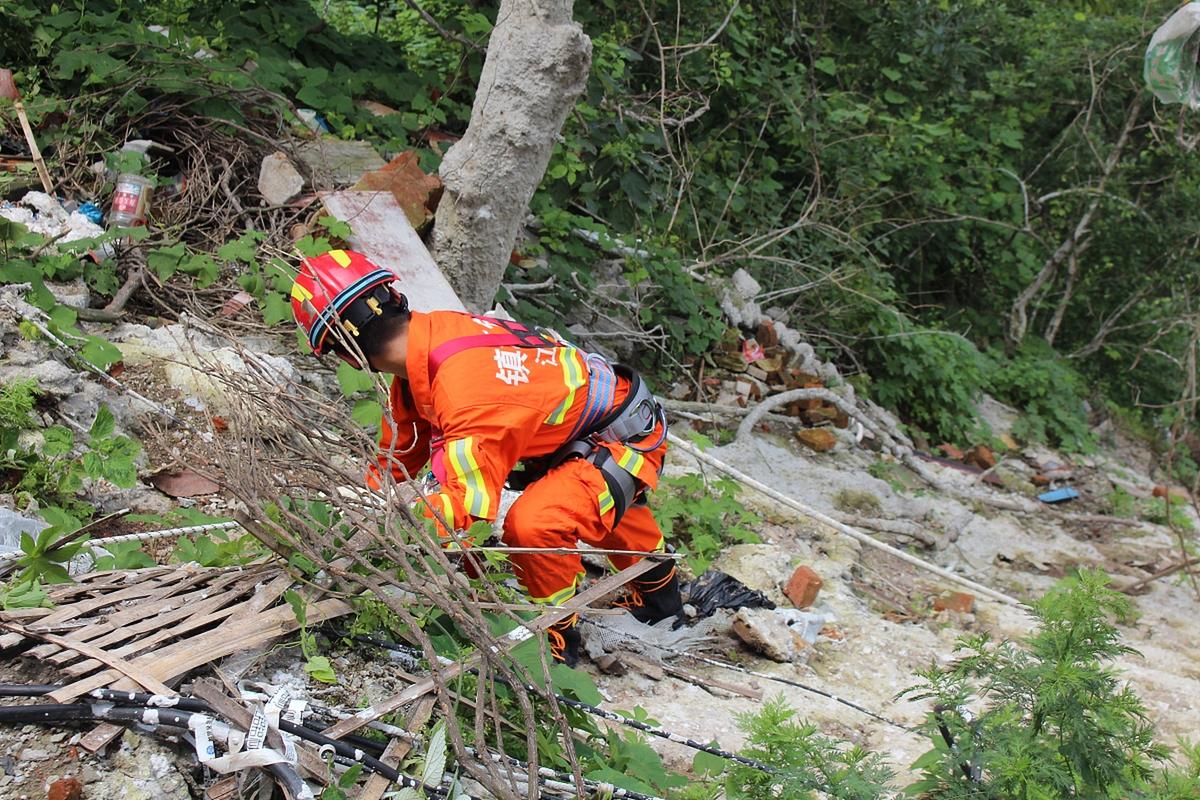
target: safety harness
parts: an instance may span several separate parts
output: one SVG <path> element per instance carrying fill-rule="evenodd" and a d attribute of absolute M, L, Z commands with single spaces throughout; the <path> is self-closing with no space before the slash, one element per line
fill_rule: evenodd
<path fill-rule="evenodd" d="M 536 469 L 526 469 L 524 486 L 570 458 L 585 458 L 600 471 L 614 503 L 614 528 L 629 507 L 644 501 L 636 476 L 618 464 L 607 448 L 598 445 L 602 441 L 619 442 L 638 452 L 648 452 L 660 446 L 667 435 L 667 423 L 661 405 L 635 371 L 623 365 L 610 363 L 598 354 L 588 354 L 585 359 L 589 371 L 588 391 L 584 409 L 565 444 L 541 462 Z M 456 338 L 439 345 L 429 353 L 428 379 L 431 386 L 438 370 L 447 359 L 465 350 L 484 347 L 557 348 L 570 346 L 551 331 L 541 328 L 529 328 L 517 322 L 473 315 L 476 320 L 500 327 L 504 331 Z M 618 377 L 624 377 L 630 384 L 629 392 L 621 403 L 615 406 L 613 400 Z M 435 431 L 431 445 L 436 452 L 441 449 L 444 440 L 439 431 Z M 650 444 L 640 442 L 661 426 L 660 435 Z"/>

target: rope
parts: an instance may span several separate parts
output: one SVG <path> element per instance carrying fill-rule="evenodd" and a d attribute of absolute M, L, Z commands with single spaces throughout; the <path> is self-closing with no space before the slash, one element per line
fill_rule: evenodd
<path fill-rule="evenodd" d="M 240 527 L 238 522 L 221 522 L 194 526 L 182 527 L 114 536 L 89 540 L 82 545 L 86 548 L 101 547 L 111 544 L 129 541 L 144 541 L 161 538 L 186 535 L 214 530 L 227 530 Z M 24 556 L 24 552 L 17 551 L 0 554 L 0 563 L 9 560 L 14 560 Z"/>
<path fill-rule="evenodd" d="M 768 486 L 720 460 L 700 450 L 690 443 L 673 434 L 668 434 L 671 444 L 685 451 L 698 460 L 724 472 L 743 484 L 760 492 L 790 508 L 804 515 L 828 525 L 837 531 L 863 544 L 883 551 L 905 562 L 970 589 L 975 593 L 1006 604 L 1022 608 L 1028 607 L 1017 599 L 899 550 L 830 517 Z"/>

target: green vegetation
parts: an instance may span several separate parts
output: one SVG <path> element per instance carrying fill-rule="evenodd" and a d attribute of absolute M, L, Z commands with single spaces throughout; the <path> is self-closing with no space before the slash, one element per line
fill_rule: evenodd
<path fill-rule="evenodd" d="M 701 474 L 687 474 L 682 476 L 664 478 L 655 492 L 650 495 L 651 508 L 667 540 L 676 544 L 686 556 L 688 566 L 695 575 L 703 573 L 715 557 L 729 544 L 758 542 L 759 538 L 750 528 L 761 519 L 738 498 L 738 484 L 725 476 L 712 480 Z"/>
<path fill-rule="evenodd" d="M 959 642 L 959 658 L 947 667 L 933 667 L 922 673 L 923 683 L 907 693 L 912 697 L 931 701 L 948 710 L 928 718 L 923 728 L 935 746 L 915 764 L 924 777 L 910 789 L 913 795 L 932 798 L 1005 797 L 1176 797 L 1185 783 L 1193 793 L 1200 789 L 1193 763 L 1184 774 L 1158 775 L 1154 766 L 1166 760 L 1169 750 L 1154 741 L 1153 726 L 1144 705 L 1111 664 L 1114 658 L 1135 652 L 1123 644 L 1112 618 L 1125 619 L 1133 611 L 1128 598 L 1108 588 L 1106 574 L 1087 571 L 1063 581 L 1033 606 L 1040 627 L 1022 643 L 992 641 L 984 635 L 966 637 Z M 953 750 L 940 739 L 939 722 L 947 726 L 955 743 Z M 964 775 L 974 764 L 983 765 L 981 782 L 973 782 Z"/>

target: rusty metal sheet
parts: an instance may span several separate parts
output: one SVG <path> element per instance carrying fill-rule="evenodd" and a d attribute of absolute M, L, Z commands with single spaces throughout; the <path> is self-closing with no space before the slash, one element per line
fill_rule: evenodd
<path fill-rule="evenodd" d="M 396 274 L 412 308 L 419 311 L 446 310 L 465 311 L 465 307 L 441 272 L 391 192 L 341 191 L 321 195 L 323 203 L 330 215 L 349 224 L 352 232 L 349 242 L 353 248 Z"/>

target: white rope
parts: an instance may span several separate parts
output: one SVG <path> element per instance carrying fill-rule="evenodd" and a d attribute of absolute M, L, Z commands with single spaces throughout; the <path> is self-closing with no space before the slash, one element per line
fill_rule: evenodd
<path fill-rule="evenodd" d="M 132 541 L 143 541 L 174 536 L 180 536 L 216 530 L 228 530 L 240 527 L 240 523 L 233 521 L 224 522 L 128 534 L 89 540 L 84 546 L 89 547 L 100 547 L 121 542 Z"/>
<path fill-rule="evenodd" d="M 760 492 L 790 508 L 804 515 L 828 525 L 837 531 L 865 545 L 885 552 L 901 560 L 970 589 L 977 594 L 1017 607 L 1027 607 L 1024 603 L 1012 597 L 930 563 L 877 540 L 806 505 L 766 485 L 709 454 L 702 452 L 690 443 L 673 434 L 667 434 L 671 444 L 685 451 L 698 460 L 724 472 L 743 484 Z"/>
<path fill-rule="evenodd" d="M 231 521 L 200 525 L 129 534 L 90 540 L 83 544 L 83 548 L 103 547 L 112 544 L 129 541 L 146 541 L 154 539 L 186 535 L 215 530 L 227 530 L 240 527 L 239 523 Z M 0 554 L 0 563 L 20 558 L 25 554 L 20 551 Z"/>

